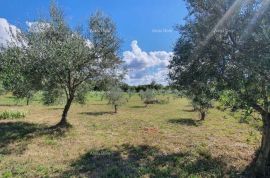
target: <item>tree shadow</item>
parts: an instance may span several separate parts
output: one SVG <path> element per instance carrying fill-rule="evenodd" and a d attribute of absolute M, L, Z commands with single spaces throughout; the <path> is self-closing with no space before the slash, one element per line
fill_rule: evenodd
<path fill-rule="evenodd" d="M 136 108 L 134 109 L 138 108 L 136 109 L 143 108 L 147 108 L 144 106 L 132 106 L 129 108 Z"/>
<path fill-rule="evenodd" d="M 197 120 L 194 120 L 190 118 L 182 118 L 178 119 L 172 119 L 168 120 L 169 123 L 176 124 L 184 125 L 189 126 L 193 126 L 197 127 L 201 125 L 201 121 Z"/>
<path fill-rule="evenodd" d="M 0 104 L 0 106 L 5 107 L 23 107 L 25 105 L 19 104 Z"/>
<path fill-rule="evenodd" d="M 48 108 L 48 110 L 58 111 L 59 110 L 64 110 L 64 108 L 59 108 L 61 107 L 57 108 Z"/>
<path fill-rule="evenodd" d="M 255 152 L 252 160 L 249 164 L 249 166 L 248 164 L 243 172 L 244 176 L 245 174 L 245 178 L 269 178 L 270 176 L 270 166 L 269 163 L 266 170 L 261 172 L 257 172 L 257 176 L 256 173 L 256 169 L 255 171 L 256 163 L 257 159 L 260 152 L 260 148 L 258 148 Z M 258 175 L 259 174 L 261 175 Z"/>
<path fill-rule="evenodd" d="M 195 112 L 195 110 L 193 109 L 184 109 L 181 111 L 188 112 Z"/>
<path fill-rule="evenodd" d="M 73 176 L 78 177 L 79 174 L 82 177 L 110 177 L 114 178 L 129 177 L 179 177 L 225 177 L 225 175 L 237 174 L 234 169 L 227 170 L 227 165 L 223 161 L 208 155 L 203 155 L 197 156 L 190 153 L 183 153 L 165 154 L 155 147 L 144 145 L 135 146 L 129 145 L 121 145 L 115 150 L 106 149 L 96 150 L 92 150 L 87 153 L 71 164 L 69 170 L 62 173 L 61 177 L 71 177 Z"/>
<path fill-rule="evenodd" d="M 94 104 L 90 104 L 93 105 L 99 106 L 102 105 L 108 105 L 105 103 L 92 103 Z"/>
<path fill-rule="evenodd" d="M 27 148 L 28 143 L 34 138 L 39 136 L 46 135 L 52 135 L 56 137 L 64 136 L 65 130 L 61 129 L 53 129 L 45 125 L 29 123 L 25 122 L 3 122 L 1 123 L 0 124 L 0 154 L 22 154 Z"/>
<path fill-rule="evenodd" d="M 79 113 L 83 115 L 96 116 L 107 115 L 111 114 L 110 115 L 114 114 L 114 112 L 81 112 L 83 113 Z"/>
<path fill-rule="evenodd" d="M 63 110 L 65 108 L 61 108 L 60 107 L 56 108 L 48 108 L 48 110 Z"/>

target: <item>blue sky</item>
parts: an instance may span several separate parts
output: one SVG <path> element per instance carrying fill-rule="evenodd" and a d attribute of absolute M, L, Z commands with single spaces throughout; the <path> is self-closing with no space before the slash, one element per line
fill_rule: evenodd
<path fill-rule="evenodd" d="M 57 3 L 64 11 L 68 23 L 74 27 L 78 25 L 87 25 L 87 21 L 92 12 L 100 10 L 111 17 L 116 24 L 119 35 L 123 42 L 121 50 L 123 54 L 126 52 L 130 52 L 135 55 L 126 57 L 130 61 L 132 57 L 134 61 L 140 62 L 145 61 L 144 64 L 147 65 L 144 71 L 140 71 L 140 75 L 133 75 L 136 79 L 137 82 L 126 81 L 131 84 L 148 83 L 152 75 L 158 72 L 161 66 L 149 65 L 148 60 L 154 62 L 153 60 L 160 60 L 157 58 L 164 57 L 165 53 L 159 57 L 159 53 L 153 53 L 151 56 L 151 52 L 168 52 L 172 51 L 173 45 L 177 39 L 178 33 L 174 31 L 173 27 L 177 24 L 182 24 L 187 12 L 185 4 L 183 0 L 110 0 L 112 1 L 104 0 L 58 0 Z M 48 16 L 48 9 L 50 2 L 49 0 L 24 0 L 0 0 L 0 18 L 5 18 L 9 23 L 21 28 L 25 27 L 25 21 L 34 21 L 40 17 Z M 145 78 L 143 74 L 148 75 L 148 79 L 144 81 L 140 80 Z M 136 62 L 131 62 L 133 66 L 134 70 L 138 70 L 134 66 Z M 160 59 L 161 60 L 168 60 L 168 56 L 166 59 Z M 139 48 L 141 51 L 135 50 Z"/>

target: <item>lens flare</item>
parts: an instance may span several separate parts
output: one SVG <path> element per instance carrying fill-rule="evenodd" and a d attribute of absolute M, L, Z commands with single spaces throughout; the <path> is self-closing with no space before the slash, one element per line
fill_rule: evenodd
<path fill-rule="evenodd" d="M 245 33 L 243 33 L 242 37 L 241 35 L 241 40 L 244 40 L 254 29 L 258 20 L 261 19 L 261 18 L 266 11 L 269 7 L 270 3 L 270 0 L 263 0 L 259 8 L 253 16 L 248 25 L 246 28 Z"/>
<path fill-rule="evenodd" d="M 230 19 L 230 17 L 232 17 L 240 8 L 243 3 L 247 3 L 247 0 L 240 0 L 236 0 L 232 5 L 226 12 L 223 16 L 218 22 L 215 26 L 206 37 L 204 41 L 203 41 L 201 45 L 203 46 L 207 45 L 207 44 L 209 41 L 213 36 L 217 30 L 221 29 L 224 25 L 224 23 Z M 248 0 L 249 1 L 251 0 Z"/>

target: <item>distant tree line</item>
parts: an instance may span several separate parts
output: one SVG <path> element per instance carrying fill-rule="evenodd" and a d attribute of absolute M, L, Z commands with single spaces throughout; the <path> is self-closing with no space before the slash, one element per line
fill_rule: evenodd
<path fill-rule="evenodd" d="M 170 88 L 169 86 L 165 86 L 161 84 L 159 84 L 154 81 L 153 80 L 150 84 L 140 85 L 135 86 L 131 86 L 125 83 L 122 83 L 121 86 L 122 90 L 126 92 L 130 90 L 131 91 L 133 91 L 137 93 L 141 91 L 146 91 L 147 89 L 160 90 L 169 90 Z"/>
<path fill-rule="evenodd" d="M 112 81 L 110 80 L 112 79 L 108 78 L 103 80 L 96 83 L 96 84 L 93 89 L 95 91 L 106 91 L 111 87 L 109 86 L 116 84 L 114 83 L 119 83 L 119 87 L 121 88 L 123 92 L 130 92 L 130 91 L 138 93 L 141 91 L 146 91 L 147 89 L 160 90 L 168 90 L 172 88 L 173 87 L 167 86 L 165 86 L 161 84 L 156 83 L 158 82 L 152 81 L 151 83 L 147 84 L 134 86 L 120 81 Z"/>

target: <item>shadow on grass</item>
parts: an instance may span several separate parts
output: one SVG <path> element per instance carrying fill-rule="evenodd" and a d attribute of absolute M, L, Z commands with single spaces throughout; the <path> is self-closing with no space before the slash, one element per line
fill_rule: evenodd
<path fill-rule="evenodd" d="M 96 150 L 91 150 L 76 161 L 71 164 L 69 170 L 63 173 L 59 177 L 70 177 L 79 175 L 82 177 L 110 177 L 114 178 L 129 177 L 191 177 L 225 177 L 225 175 L 237 174 L 233 169 L 227 170 L 227 165 L 221 160 L 214 158 L 210 155 L 204 154 L 198 156 L 191 153 L 184 153 L 164 154 L 157 148 L 146 145 L 135 146 L 127 145 L 121 145 L 115 150 L 106 149 Z"/>
<path fill-rule="evenodd" d="M 257 172 L 257 174 L 261 174 L 260 175 L 256 175 L 256 170 L 255 171 L 256 163 L 257 159 L 260 152 L 260 148 L 258 148 L 255 152 L 254 156 L 252 160 L 249 164 L 250 165 L 246 166 L 245 171 L 244 169 L 243 173 L 245 176 L 245 178 L 269 178 L 270 176 L 270 166 L 268 165 L 266 170 L 262 171 L 258 172 L 260 173 Z"/>
<path fill-rule="evenodd" d="M 172 119 L 168 120 L 168 122 L 174 124 L 178 124 L 188 126 L 193 126 L 197 127 L 200 126 L 202 121 L 196 120 L 194 120 L 190 118 L 182 118 L 178 119 Z"/>
<path fill-rule="evenodd" d="M 48 110 L 64 110 L 64 108 L 63 108 L 57 107 L 59 108 L 48 108 Z"/>
<path fill-rule="evenodd" d="M 146 108 L 146 106 L 132 106 L 129 108 L 136 108 L 134 109 L 138 108 L 136 109 L 142 108 Z"/>
<path fill-rule="evenodd" d="M 22 154 L 26 149 L 28 144 L 33 138 L 44 135 L 51 135 L 57 137 L 63 136 L 66 130 L 62 129 L 56 129 L 58 128 L 53 129 L 45 125 L 40 125 L 31 123 L 23 122 L 3 122 L 1 123 L 0 124 L 0 154 Z"/>
<path fill-rule="evenodd" d="M 104 105 L 108 105 L 105 103 L 94 103 L 90 105 L 97 105 L 95 106 Z"/>
<path fill-rule="evenodd" d="M 79 114 L 85 115 L 94 116 L 98 116 L 111 114 L 111 115 L 115 113 L 113 112 L 83 112 Z"/>
<path fill-rule="evenodd" d="M 19 104 L 0 104 L 0 106 L 5 107 L 23 107 L 25 105 Z"/>
<path fill-rule="evenodd" d="M 184 109 L 181 111 L 188 112 L 195 112 L 195 110 L 193 109 Z"/>

